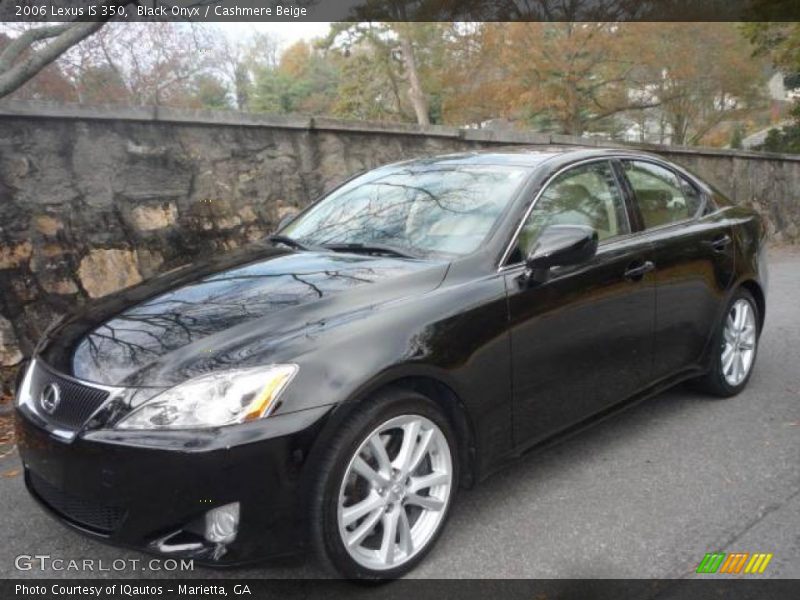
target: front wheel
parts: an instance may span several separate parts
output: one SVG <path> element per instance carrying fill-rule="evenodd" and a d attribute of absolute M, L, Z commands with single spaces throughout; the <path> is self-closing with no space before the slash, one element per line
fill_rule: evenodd
<path fill-rule="evenodd" d="M 757 353 L 759 338 L 759 315 L 757 306 L 751 294 L 746 289 L 739 289 L 731 299 L 726 310 L 726 315 L 715 337 L 713 362 L 711 370 L 699 383 L 703 389 L 717 396 L 728 397 L 738 394 L 745 387 L 751 376 Z"/>
<path fill-rule="evenodd" d="M 312 501 L 312 539 L 323 561 L 338 574 L 348 578 L 377 580 L 397 578 L 411 570 L 433 546 L 445 523 L 458 480 L 458 466 L 452 428 L 434 403 L 419 394 L 397 390 L 382 395 L 357 410 L 334 437 L 329 453 L 321 466 L 317 488 Z"/>

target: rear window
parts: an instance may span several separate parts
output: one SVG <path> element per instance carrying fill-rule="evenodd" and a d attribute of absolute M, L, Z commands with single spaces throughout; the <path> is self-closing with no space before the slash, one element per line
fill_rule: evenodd
<path fill-rule="evenodd" d="M 634 192 L 639 209 L 647 229 L 666 225 L 696 217 L 702 206 L 702 195 L 690 182 L 664 167 L 645 161 L 624 161 L 624 167 L 626 176 Z"/>

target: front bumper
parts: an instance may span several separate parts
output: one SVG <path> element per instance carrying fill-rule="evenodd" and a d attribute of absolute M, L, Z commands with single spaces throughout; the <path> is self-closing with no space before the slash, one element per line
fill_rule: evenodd
<path fill-rule="evenodd" d="M 50 433 L 22 406 L 16 410 L 17 438 L 28 490 L 42 505 L 63 522 L 91 536 L 114 544 L 181 558 L 192 558 L 206 565 L 232 565 L 301 551 L 305 543 L 302 495 L 308 454 L 330 407 L 321 407 L 240 425 L 205 431 L 135 431 L 101 430 L 80 432 L 69 441 Z M 222 547 L 204 541 L 198 527 L 208 509 L 239 501 L 241 513 L 236 540 Z"/>

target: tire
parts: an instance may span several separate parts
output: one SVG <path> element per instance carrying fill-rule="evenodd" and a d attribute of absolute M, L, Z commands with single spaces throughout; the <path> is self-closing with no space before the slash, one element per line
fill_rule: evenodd
<path fill-rule="evenodd" d="M 368 581 L 395 579 L 411 571 L 433 547 L 443 529 L 458 486 L 458 454 L 452 427 L 435 403 L 421 394 L 393 388 L 381 393 L 356 409 L 333 435 L 325 456 L 321 461 L 310 503 L 311 542 L 324 567 L 340 577 Z M 413 435 L 416 442 L 411 453 L 412 446 L 403 443 Z M 354 542 L 348 549 L 344 537 Z M 378 444 L 385 449 L 386 455 L 382 456 Z M 388 534 L 394 526 L 396 535 Z"/>
<path fill-rule="evenodd" d="M 735 396 L 745 388 L 751 376 L 756 361 L 760 331 L 759 327 L 760 321 L 758 306 L 753 297 L 745 288 L 738 288 L 726 306 L 722 321 L 714 335 L 712 347 L 711 368 L 707 374 L 696 381 L 697 387 L 710 394 L 723 398 Z M 737 356 L 737 349 L 744 350 L 743 354 L 743 371 L 735 376 L 735 367 L 729 367 L 730 356 L 726 354 L 733 343 L 733 354 Z M 743 314 L 747 323 L 745 330 L 729 341 L 731 321 L 738 314 Z M 748 344 L 752 345 L 748 356 L 746 347 Z M 741 313 L 741 308 L 746 307 L 745 313 Z M 752 329 L 750 336 L 746 333 Z M 745 314 L 749 309 L 749 315 Z"/>

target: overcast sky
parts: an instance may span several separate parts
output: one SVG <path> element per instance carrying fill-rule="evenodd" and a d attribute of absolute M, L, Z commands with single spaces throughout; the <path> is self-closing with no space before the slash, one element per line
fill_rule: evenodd
<path fill-rule="evenodd" d="M 214 24 L 233 39 L 239 39 L 250 34 L 255 31 L 266 32 L 280 38 L 285 47 L 301 39 L 307 40 L 323 36 L 327 33 L 330 22 L 308 22 L 304 23 L 294 22 L 252 22 L 222 23 Z"/>

